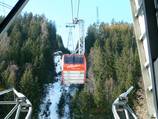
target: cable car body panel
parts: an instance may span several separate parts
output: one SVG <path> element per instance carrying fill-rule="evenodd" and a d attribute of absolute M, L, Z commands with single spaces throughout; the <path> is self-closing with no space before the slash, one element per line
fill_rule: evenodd
<path fill-rule="evenodd" d="M 63 84 L 84 84 L 86 79 L 86 60 L 84 55 L 72 54 L 65 54 L 64 56 L 63 54 L 62 61 L 62 80 Z"/>

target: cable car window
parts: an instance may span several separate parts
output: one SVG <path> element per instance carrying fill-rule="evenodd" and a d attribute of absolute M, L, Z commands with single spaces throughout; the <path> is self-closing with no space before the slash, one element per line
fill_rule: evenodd
<path fill-rule="evenodd" d="M 75 56 L 77 55 L 73 56 L 74 55 L 70 56 L 64 56 L 64 63 L 67 64 L 83 64 L 84 62 L 83 56 Z"/>
<path fill-rule="evenodd" d="M 67 64 L 73 64 L 73 57 L 69 56 L 64 56 L 64 63 Z"/>

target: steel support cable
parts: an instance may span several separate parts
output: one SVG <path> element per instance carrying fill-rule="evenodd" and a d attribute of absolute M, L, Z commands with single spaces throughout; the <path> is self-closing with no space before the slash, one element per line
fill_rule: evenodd
<path fill-rule="evenodd" d="M 0 4 L 2 4 L 9 7 L 13 7 L 8 4 L 0 1 Z"/>
<path fill-rule="evenodd" d="M 8 9 L 11 9 L 11 7 L 5 5 L 0 3 L 0 6 L 4 7 Z"/>
<path fill-rule="evenodd" d="M 77 14 L 77 18 L 78 20 L 79 10 L 80 4 L 80 0 L 78 0 L 78 5 Z"/>
<path fill-rule="evenodd" d="M 72 17 L 72 21 L 73 19 L 73 0 L 71 0 L 71 7 Z"/>
<path fill-rule="evenodd" d="M 74 8 L 73 3 L 74 5 L 73 0 L 71 0 L 71 8 L 72 16 L 72 20 L 74 20 Z M 75 17 L 78 19 L 80 7 L 80 0 L 78 0 L 77 6 L 78 8 L 77 7 L 77 12 Z"/>
<path fill-rule="evenodd" d="M 1 4 L 11 7 L 9 4 L 5 3 L 0 1 Z"/>
<path fill-rule="evenodd" d="M 11 6 L 10 5 L 3 2 L 0 2 L 0 5 L 9 9 L 10 9 L 13 7 Z"/>

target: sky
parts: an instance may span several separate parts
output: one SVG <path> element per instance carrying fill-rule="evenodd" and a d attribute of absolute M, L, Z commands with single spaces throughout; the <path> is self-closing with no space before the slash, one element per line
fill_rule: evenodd
<path fill-rule="evenodd" d="M 79 14 L 79 18 L 84 19 L 85 23 L 85 34 L 86 36 L 86 31 L 88 26 L 93 23 L 96 22 L 97 18 L 96 7 L 98 7 L 99 11 L 99 21 L 102 22 L 110 23 L 112 20 L 113 19 L 116 21 L 122 21 L 131 23 L 132 21 L 132 16 L 130 4 L 130 0 L 80 0 L 80 7 Z M 22 12 L 23 13 L 27 12 L 31 12 L 34 14 L 44 14 L 48 20 L 55 21 L 56 26 L 57 30 L 57 33 L 61 35 L 63 39 L 64 43 L 65 47 L 66 46 L 68 37 L 68 33 L 69 33 L 67 28 L 65 28 L 66 23 L 72 22 L 71 21 L 72 17 L 71 12 L 71 0 L 29 0 L 28 4 L 25 7 Z M 18 0 L 0 0 L 0 2 L 4 2 L 12 6 Z M 77 14 L 77 0 L 73 0 L 74 12 L 74 14 Z M 2 7 L 3 6 L 0 6 L 0 11 L 1 15 L 4 10 Z"/>

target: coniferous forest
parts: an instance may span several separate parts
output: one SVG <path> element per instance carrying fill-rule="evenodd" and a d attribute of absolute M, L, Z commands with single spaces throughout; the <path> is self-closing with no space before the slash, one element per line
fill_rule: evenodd
<path fill-rule="evenodd" d="M 94 24 L 89 26 L 86 36 L 86 54 L 85 52 L 87 63 L 87 79 L 86 83 L 71 99 L 71 117 L 74 119 L 113 119 L 112 110 L 112 104 L 115 99 L 118 96 L 132 85 L 134 86 L 135 90 L 130 96 L 129 100 L 134 110 L 136 106 L 139 105 L 136 92 L 140 90 L 141 76 L 138 53 L 132 25 L 127 23 L 121 22 L 113 22 L 110 24 L 102 23 L 98 26 Z M 33 107 L 33 119 L 37 118 L 40 101 L 42 99 L 43 95 L 44 84 L 51 82 L 53 82 L 53 78 L 55 74 L 54 70 L 53 53 L 59 50 L 64 53 L 68 53 L 68 49 L 64 48 L 61 36 L 56 33 L 56 28 L 55 23 L 46 19 L 45 16 L 34 15 L 31 13 L 26 13 L 25 15 L 19 16 L 0 40 L 0 90 L 3 90 L 7 88 L 14 87 L 19 91 L 25 94 L 29 99 L 32 103 Z M 0 108 L 0 112 L 7 110 L 5 107 Z M 10 97 L 0 97 L 4 99 Z"/>
<path fill-rule="evenodd" d="M 90 26 L 87 33 L 86 40 L 86 54 L 88 65 L 87 73 L 88 79 L 87 77 L 87 82 L 82 90 L 77 92 L 75 96 L 72 99 L 72 117 L 78 119 L 113 119 L 112 110 L 112 104 L 115 99 L 122 93 L 128 89 L 129 87 L 133 85 L 135 89 L 134 93 L 131 94 L 129 100 L 130 104 L 133 108 L 140 104 L 138 100 L 137 101 L 137 96 L 136 91 L 140 90 L 141 74 L 140 70 L 139 59 L 137 50 L 136 43 L 134 36 L 132 24 L 125 23 L 121 22 L 113 22 L 109 24 L 102 23 L 99 27 L 95 24 Z"/>
<path fill-rule="evenodd" d="M 61 37 L 60 36 L 56 34 L 56 28 L 54 23 L 46 19 L 45 16 L 34 15 L 31 13 L 27 13 L 23 15 L 18 17 L 3 36 L 0 40 L 0 88 L 1 90 L 11 88 L 9 87 L 14 87 L 19 91 L 26 95 L 31 102 L 33 106 L 33 118 L 37 119 L 38 109 L 40 104 L 40 100 L 42 97 L 44 85 L 45 84 L 49 82 L 53 82 L 54 72 L 54 70 L 53 53 L 58 50 L 64 51 L 68 51 L 68 50 L 64 48 Z M 0 108 L 0 112 L 4 111 L 5 112 L 6 107 L 2 108 Z M 4 117 L 0 114 L 0 118 Z M 2 97 L 5 98 L 7 97 Z"/>

